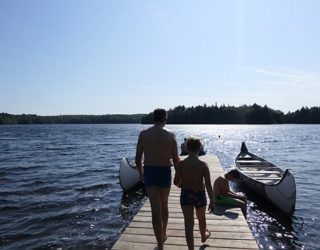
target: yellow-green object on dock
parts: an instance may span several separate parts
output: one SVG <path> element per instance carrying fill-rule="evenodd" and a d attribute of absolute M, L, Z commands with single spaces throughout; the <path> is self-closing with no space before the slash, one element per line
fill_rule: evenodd
<path fill-rule="evenodd" d="M 201 239 L 199 231 L 197 219 L 195 219 L 194 234 L 194 238 L 195 249 L 221 249 L 225 250 L 230 249 L 234 250 L 239 249 L 258 249 L 258 246 L 242 213 L 240 208 L 228 208 L 216 206 L 214 213 L 207 213 L 206 216 L 208 230 L 211 231 L 211 236 L 205 243 L 201 243 Z M 140 211 L 136 214 L 132 221 L 124 231 L 112 249 L 117 250 L 147 250 L 156 248 L 156 240 L 153 231 L 151 219 L 151 210 L 149 201 L 147 199 Z M 179 199 L 181 190 L 172 184 L 169 200 L 169 219 L 167 229 L 167 239 L 164 246 L 164 249 L 172 250 L 187 249 L 184 228 L 184 221 Z M 215 155 L 209 154 L 200 158 L 209 165 L 212 183 L 218 176 L 224 174 L 218 158 Z"/>

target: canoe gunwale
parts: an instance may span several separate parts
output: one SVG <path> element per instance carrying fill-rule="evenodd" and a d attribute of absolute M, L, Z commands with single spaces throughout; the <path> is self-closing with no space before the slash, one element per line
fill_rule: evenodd
<path fill-rule="evenodd" d="M 278 173 L 281 174 L 281 178 L 276 178 L 279 179 L 277 182 L 272 183 L 268 183 L 260 181 L 256 179 L 252 176 L 250 176 L 244 173 L 240 170 L 239 171 L 239 167 L 238 169 L 237 166 L 236 167 L 241 174 L 246 177 L 244 178 L 246 179 L 250 179 L 256 182 L 258 182 L 263 185 L 273 186 L 277 186 L 278 185 L 286 178 L 287 174 L 290 169 L 287 169 L 283 172 L 285 173 Z"/>

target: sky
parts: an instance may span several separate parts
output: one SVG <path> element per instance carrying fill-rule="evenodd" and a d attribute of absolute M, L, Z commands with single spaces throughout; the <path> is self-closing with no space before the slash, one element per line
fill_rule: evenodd
<path fill-rule="evenodd" d="M 320 106 L 320 0 L 270 0 L 266 1 L 246 0 L 219 0 L 182 1 L 118 0 L 56 0 L 52 1 L 34 0 L 0 0 L 0 112 L 19 114 L 57 115 L 62 114 L 125 114 L 148 113 L 157 108 L 170 109 L 182 104 L 187 107 L 199 105 L 251 105 L 255 103 L 286 112 L 306 107 Z"/>

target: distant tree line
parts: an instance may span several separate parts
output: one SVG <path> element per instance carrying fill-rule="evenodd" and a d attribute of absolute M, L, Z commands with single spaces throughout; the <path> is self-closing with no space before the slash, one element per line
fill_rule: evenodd
<path fill-rule="evenodd" d="M 238 107 L 232 106 L 227 106 L 223 105 L 219 107 L 216 105 L 209 106 L 205 105 L 201 106 L 194 106 L 186 108 L 185 106 L 178 106 L 168 111 L 168 124 L 281 124 L 285 123 L 292 124 L 320 124 L 320 107 L 304 107 L 294 112 L 289 112 L 285 114 L 281 111 L 272 109 L 267 106 L 261 106 L 257 104 L 254 104 L 249 106 L 243 105 Z M 122 115 L 118 114 L 102 115 L 70 115 L 48 116 L 40 116 L 32 114 L 13 115 L 6 113 L 0 113 L 0 125 L 5 124 L 92 124 L 123 123 L 133 123 L 152 124 L 152 112 L 148 114 L 142 114 Z"/>
<path fill-rule="evenodd" d="M 5 113 L 0 113 L 0 125 L 9 124 L 98 124 L 117 123 L 115 124 L 122 123 L 140 123 L 141 119 L 145 114 L 140 114 L 124 115 L 120 114 L 104 115 L 70 115 L 48 116 L 40 116 L 32 114 L 28 114 L 16 115 Z"/>
<path fill-rule="evenodd" d="M 205 106 L 207 105 L 191 107 L 178 106 L 168 111 L 168 124 L 276 124 L 289 123 L 312 124 L 320 124 L 320 107 L 311 107 L 313 108 L 304 107 L 294 112 L 285 114 L 281 111 L 272 109 L 267 106 L 261 106 L 257 104 L 254 104 L 250 106 L 244 105 L 238 107 L 221 105 L 219 108 L 217 105 L 213 106 Z M 147 124 L 152 123 L 152 112 L 141 118 L 141 124 Z"/>

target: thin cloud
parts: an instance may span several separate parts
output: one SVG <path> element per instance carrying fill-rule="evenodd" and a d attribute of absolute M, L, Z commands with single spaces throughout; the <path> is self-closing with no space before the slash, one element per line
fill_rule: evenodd
<path fill-rule="evenodd" d="M 259 68 L 244 68 L 247 70 L 265 78 L 270 77 L 266 79 L 262 82 L 273 84 L 291 86 L 297 86 L 312 87 L 312 86 L 316 87 L 320 87 L 320 75 L 317 73 L 312 72 L 308 71 L 294 70 L 278 70 Z"/>
<path fill-rule="evenodd" d="M 278 77 L 293 78 L 301 77 L 301 75 L 299 74 L 293 73 L 289 73 L 284 71 L 274 70 L 258 68 L 247 68 L 251 71 L 260 74 L 270 76 Z"/>

